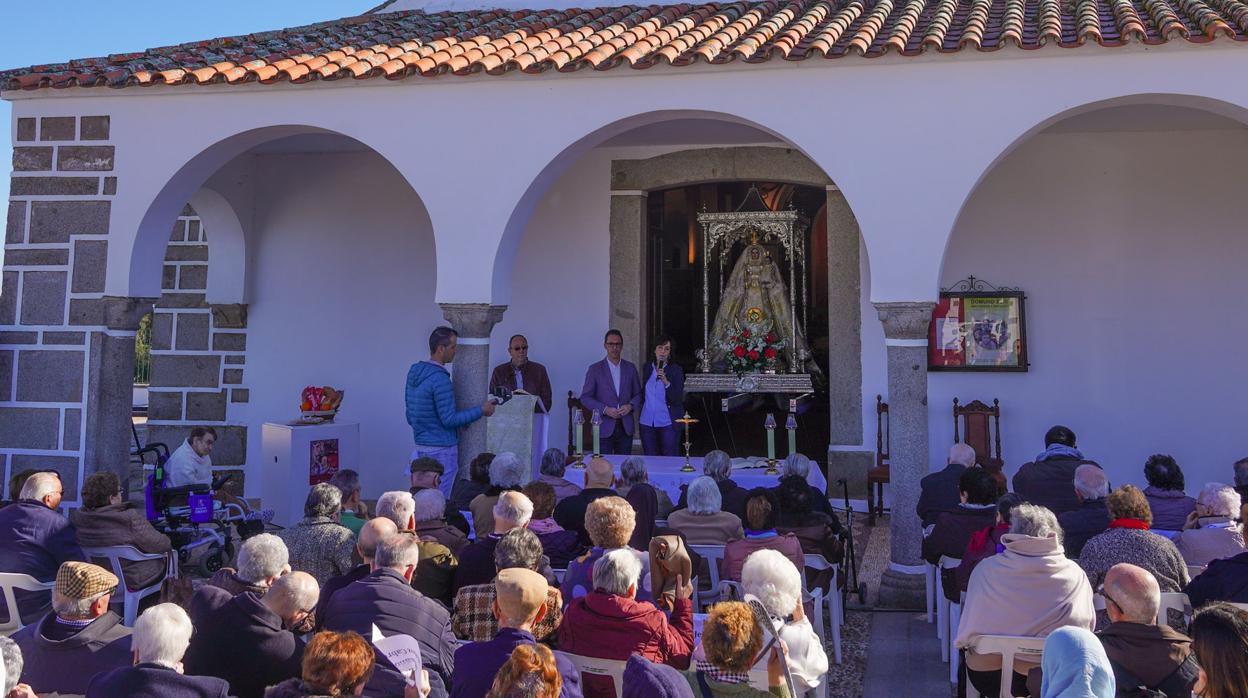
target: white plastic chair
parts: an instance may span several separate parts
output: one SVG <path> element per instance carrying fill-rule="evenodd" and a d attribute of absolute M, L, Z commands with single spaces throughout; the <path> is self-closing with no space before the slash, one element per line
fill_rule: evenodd
<path fill-rule="evenodd" d="M 1169 615 L 1168 611 L 1172 609 L 1178 611 L 1182 614 L 1184 627 L 1191 623 L 1192 611 L 1190 601 L 1185 593 L 1177 592 L 1162 592 L 1160 596 L 1160 604 L 1156 621 L 1158 625 L 1169 625 Z"/>
<path fill-rule="evenodd" d="M 28 575 L 17 573 L 0 573 L 0 594 L 2 594 L 9 618 L 6 622 L 0 623 L 0 636 L 8 636 L 24 627 L 18 608 L 16 599 L 15 590 L 28 591 L 38 591 L 51 590 L 54 586 L 54 581 L 42 582 Z"/>
<path fill-rule="evenodd" d="M 1248 611 L 1248 603 L 1234 602 L 1225 602 L 1236 608 L 1244 611 Z"/>
<path fill-rule="evenodd" d="M 926 616 L 927 623 L 931 624 L 934 623 L 936 595 L 936 583 L 937 575 L 936 566 L 924 561 L 925 573 Z"/>
<path fill-rule="evenodd" d="M 113 573 L 121 581 L 118 591 L 121 592 L 123 603 L 123 624 L 128 627 L 133 627 L 138 614 L 139 603 L 143 598 L 160 592 L 161 584 L 166 577 L 162 577 L 150 586 L 135 590 L 131 590 L 126 583 L 121 561 L 140 561 L 163 560 L 167 563 L 166 576 L 176 576 L 178 568 L 176 554 L 158 553 L 143 553 L 131 546 L 108 546 L 106 547 L 84 547 L 83 551 L 89 559 L 107 559 Z"/>
<path fill-rule="evenodd" d="M 950 622 L 948 643 L 949 647 L 950 661 L 950 683 L 956 686 L 958 679 L 960 664 L 960 656 L 954 643 L 958 634 L 958 629 L 960 621 L 961 606 L 965 603 L 966 593 L 961 591 L 960 596 L 960 603 L 956 604 L 950 603 L 949 612 L 949 618 Z"/>
<path fill-rule="evenodd" d="M 567 572 L 567 568 L 552 568 L 552 571 L 557 581 L 558 581 L 561 585 L 563 581 Z"/>
<path fill-rule="evenodd" d="M 1202 565 L 1187 565 L 1187 571 L 1190 579 L 1193 579 L 1201 574 L 1205 570 L 1206 566 Z"/>
<path fill-rule="evenodd" d="M 473 516 L 471 510 L 461 510 L 460 513 L 470 525 L 468 527 L 467 540 L 471 541 L 475 540 L 475 527 L 473 521 Z"/>
<path fill-rule="evenodd" d="M 585 676 L 607 676 L 611 678 L 615 696 L 621 696 L 623 682 L 622 678 L 626 662 L 621 660 L 609 660 L 582 656 L 563 651 L 555 652 L 567 658 L 581 675 L 582 690 L 586 683 Z"/>
<path fill-rule="evenodd" d="M 937 607 L 938 638 L 942 641 L 941 653 L 943 662 L 950 662 L 950 649 L 953 639 L 956 635 L 956 625 L 950 631 L 950 613 L 952 604 L 946 595 L 943 588 L 943 575 L 939 573 L 939 570 L 955 568 L 960 565 L 961 559 L 942 556 L 939 561 L 936 581 L 937 595 L 936 601 Z"/>
<path fill-rule="evenodd" d="M 717 600 L 720 578 L 720 566 L 724 557 L 724 545 L 688 545 L 689 549 L 706 559 L 709 572 L 710 588 L 711 592 L 706 599 L 700 598 L 699 602 L 708 604 Z M 700 605 L 696 610 L 703 610 Z"/>
<path fill-rule="evenodd" d="M 824 638 L 822 605 L 827 605 L 829 622 L 832 632 L 835 663 L 842 664 L 841 627 L 844 620 L 842 597 L 838 589 L 838 570 L 822 554 L 805 554 L 805 566 L 802 570 L 803 588 L 809 589 L 815 610 L 813 622 L 820 639 Z M 807 583 L 805 567 L 822 572 L 828 570 L 832 573 L 828 591 L 826 595 L 821 588 L 811 589 Z"/>
<path fill-rule="evenodd" d="M 1031 637 L 996 635 L 984 635 L 976 637 L 969 646 L 978 654 L 996 654 L 1002 656 L 1001 680 L 998 694 L 1000 698 L 1012 698 L 1013 667 L 1016 656 L 1024 656 L 1034 660 L 1038 663 L 1042 655 L 1045 637 Z M 967 681 L 967 698 L 981 698 L 981 694 Z"/>

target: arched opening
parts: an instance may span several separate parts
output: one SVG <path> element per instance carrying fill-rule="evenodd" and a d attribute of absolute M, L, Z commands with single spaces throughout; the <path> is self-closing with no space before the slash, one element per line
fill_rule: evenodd
<path fill-rule="evenodd" d="M 862 316 L 872 311 L 861 284 L 862 241 L 855 222 L 832 178 L 791 143 L 767 129 L 721 113 L 651 113 L 617 122 L 576 141 L 543 171 L 514 212 L 495 262 L 496 297 L 509 297 L 509 309 L 494 335 L 503 338 L 523 332 L 529 340 L 531 358 L 548 366 L 557 408 L 552 415 L 550 445 L 564 445 L 567 428 L 566 394 L 580 394 L 587 365 L 602 358 L 603 331 L 612 326 L 625 332 L 625 357 L 641 366 L 649 359 L 649 345 L 660 333 L 689 336 L 676 351 L 676 360 L 689 372 L 697 370 L 692 353 L 702 345 L 702 324 L 672 328 L 671 322 L 701 321 L 702 284 L 665 287 L 656 269 L 667 266 L 685 274 L 702 263 L 699 231 L 694 220 L 693 247 L 689 247 L 690 220 L 705 203 L 708 209 L 735 208 L 751 185 L 780 185 L 803 192 L 792 202 L 801 208 L 814 243 L 806 263 L 822 265 L 807 281 L 811 315 L 818 314 L 820 366 L 836 398 L 821 390 L 809 427 L 799 427 L 799 450 L 823 461 L 829 441 L 849 448 L 862 446 Z M 766 453 L 761 412 L 755 423 L 735 427 L 736 443 L 724 428 L 694 434 L 695 454 L 718 447 L 740 456 Z M 836 346 L 830 348 L 828 307 L 836 307 Z M 502 341 L 492 344 L 492 364 L 508 359 Z M 707 200 L 690 204 L 686 193 L 706 188 Z M 834 198 L 845 214 L 830 220 L 826 209 Z M 560 312 L 553 324 L 549 312 L 555 302 Z M 719 398 L 708 398 L 718 418 Z M 665 235 L 674 243 L 658 249 Z"/>
<path fill-rule="evenodd" d="M 1085 456 L 1102 462 L 1114 483 L 1141 482 L 1142 463 L 1153 452 L 1171 452 L 1185 468 L 1190 489 L 1205 481 L 1226 481 L 1241 446 L 1218 436 L 1236 431 L 1248 415 L 1236 390 L 1248 377 L 1244 364 L 1230 359 L 1227 349 L 1248 340 L 1248 325 L 1238 320 L 1245 289 L 1239 262 L 1248 256 L 1248 237 L 1243 236 L 1237 171 L 1248 152 L 1248 130 L 1234 112 L 1204 100 L 1142 97 L 1083 107 L 1050 120 L 1007 153 L 985 175 L 964 206 L 947 246 L 940 281 L 945 288 L 970 275 L 1025 291 L 1029 369 L 1027 373 L 932 373 L 929 377 L 931 456 L 936 463 L 949 446 L 951 400 L 1002 400 L 1002 443 L 1007 476 L 1042 449 L 1045 429 L 1060 422 L 1074 428 Z"/>
<path fill-rule="evenodd" d="M 155 273 L 164 291 L 153 322 L 150 439 L 176 447 L 194 424 L 214 425 L 219 437 L 213 453 L 214 469 L 236 475 L 231 484 L 253 497 L 275 497 L 263 483 L 264 424 L 286 424 L 300 417 L 300 393 L 306 386 L 333 386 L 347 392 L 335 424 L 359 424 L 359 447 L 341 443 L 339 467 L 359 470 L 366 497 L 375 497 L 390 485 L 395 473 L 386 465 L 405 462 L 411 449 L 411 433 L 403 415 L 400 386 L 410 364 L 420 358 L 429 327 L 444 323 L 434 298 L 437 273 L 431 220 L 419 196 L 385 157 L 360 142 L 338 134 L 304 129 L 268 129 L 261 140 L 252 132 L 214 146 L 222 151 L 202 153 L 175 175 L 146 213 L 132 259 L 132 281 L 145 288 L 153 246 L 160 249 Z M 151 234 L 174 194 L 186 198 L 164 225 L 162 241 Z M 184 237 L 193 227 L 197 239 L 168 237 L 174 219 L 182 223 Z M 308 478 L 307 463 L 295 463 L 295 478 Z M 211 246 L 211 258 L 201 263 L 197 245 Z"/>

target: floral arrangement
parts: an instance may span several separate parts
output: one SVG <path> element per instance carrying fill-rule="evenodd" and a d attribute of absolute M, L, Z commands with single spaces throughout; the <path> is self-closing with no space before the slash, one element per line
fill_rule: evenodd
<path fill-rule="evenodd" d="M 748 327 L 738 329 L 720 345 L 726 352 L 726 358 L 730 369 L 737 375 L 765 370 L 774 370 L 778 361 L 780 353 L 784 346 L 784 341 L 768 328 Z"/>

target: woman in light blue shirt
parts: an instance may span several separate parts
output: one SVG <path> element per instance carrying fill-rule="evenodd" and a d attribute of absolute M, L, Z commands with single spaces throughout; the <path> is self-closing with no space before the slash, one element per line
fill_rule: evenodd
<path fill-rule="evenodd" d="M 673 344 L 670 337 L 663 335 L 654 340 L 654 361 L 645 364 L 643 375 L 643 402 L 640 417 L 641 437 L 644 455 L 679 456 L 679 430 L 675 420 L 683 416 L 684 384 L 684 372 L 678 364 L 669 363 Z"/>

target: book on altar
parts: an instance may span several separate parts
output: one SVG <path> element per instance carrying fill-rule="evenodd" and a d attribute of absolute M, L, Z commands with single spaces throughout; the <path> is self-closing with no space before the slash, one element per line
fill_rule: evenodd
<path fill-rule="evenodd" d="M 374 623 L 371 629 L 371 641 L 374 647 L 390 661 L 399 671 L 404 678 L 408 686 L 415 686 L 419 684 L 422 665 L 419 643 L 412 637 L 405 634 L 398 634 L 385 637 Z"/>

